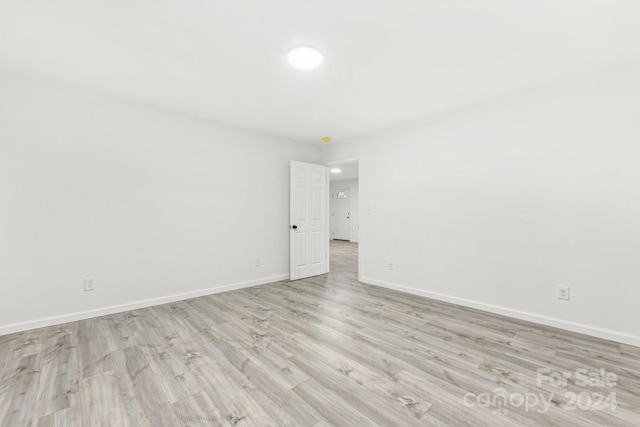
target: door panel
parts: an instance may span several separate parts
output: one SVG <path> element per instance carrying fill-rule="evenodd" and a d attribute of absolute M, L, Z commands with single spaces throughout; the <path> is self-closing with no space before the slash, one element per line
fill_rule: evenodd
<path fill-rule="evenodd" d="M 296 242 L 297 248 L 296 267 L 300 268 L 301 267 L 305 267 L 307 264 L 307 235 L 304 233 L 295 233 Z"/>
<path fill-rule="evenodd" d="M 328 175 L 326 166 L 292 161 L 290 168 L 290 222 L 290 279 L 294 280 L 306 277 L 327 273 L 329 268 L 328 257 L 327 191 L 328 187 Z"/>

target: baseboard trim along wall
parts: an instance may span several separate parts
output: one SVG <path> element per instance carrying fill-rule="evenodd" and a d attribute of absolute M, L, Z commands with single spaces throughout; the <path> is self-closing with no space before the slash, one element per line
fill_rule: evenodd
<path fill-rule="evenodd" d="M 424 290 L 388 282 L 362 277 L 359 281 L 369 284 L 429 298 L 436 300 L 455 304 L 488 312 L 553 327 L 613 341 L 640 347 L 640 336 L 636 336 L 611 330 L 586 325 L 550 317 L 488 304 Z"/>
<path fill-rule="evenodd" d="M 640 337 L 611 330 L 591 326 L 527 312 L 465 299 L 384 281 L 363 277 L 359 280 L 364 283 L 463 306 L 557 328 L 640 347 Z M 143 308 L 224 292 L 256 286 L 288 279 L 288 273 L 254 280 L 161 297 L 68 314 L 37 319 L 29 321 L 0 326 L 0 336 L 29 330 L 61 324 Z"/>
<path fill-rule="evenodd" d="M 0 326 L 0 336 L 29 330 L 97 317 L 124 312 L 131 310 L 149 307 L 224 292 L 285 280 L 289 278 L 289 274 L 283 274 L 259 279 L 183 293 L 133 302 L 74 313 L 44 318 L 23 322 Z"/>

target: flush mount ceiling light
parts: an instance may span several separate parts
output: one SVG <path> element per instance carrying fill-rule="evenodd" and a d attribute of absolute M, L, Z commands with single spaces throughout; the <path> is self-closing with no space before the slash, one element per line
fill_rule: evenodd
<path fill-rule="evenodd" d="M 330 143 L 332 139 L 331 137 L 326 136 L 322 138 L 322 141 L 325 143 Z"/>
<path fill-rule="evenodd" d="M 295 68 L 303 70 L 309 70 L 318 67 L 323 61 L 322 53 L 316 48 L 312 46 L 296 46 L 289 50 L 287 57 L 289 64 Z"/>
<path fill-rule="evenodd" d="M 340 173 L 341 171 L 341 169 L 337 168 L 333 168 L 329 171 L 332 173 Z"/>

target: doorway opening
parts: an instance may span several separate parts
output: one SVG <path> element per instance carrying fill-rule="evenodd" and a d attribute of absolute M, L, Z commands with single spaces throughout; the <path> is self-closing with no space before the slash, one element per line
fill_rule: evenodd
<path fill-rule="evenodd" d="M 359 191 L 359 162 L 356 160 L 347 162 L 337 163 L 329 165 L 330 179 L 330 225 L 330 270 L 334 272 L 351 273 L 358 277 L 359 230 L 360 226 Z"/>

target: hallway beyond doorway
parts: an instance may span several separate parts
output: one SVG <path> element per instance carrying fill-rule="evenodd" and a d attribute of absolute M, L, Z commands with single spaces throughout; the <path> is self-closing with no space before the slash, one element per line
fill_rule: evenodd
<path fill-rule="evenodd" d="M 357 280 L 358 274 L 358 243 L 338 240 L 332 240 L 330 243 L 330 274 L 334 272 L 347 274 L 354 279 Z"/>

